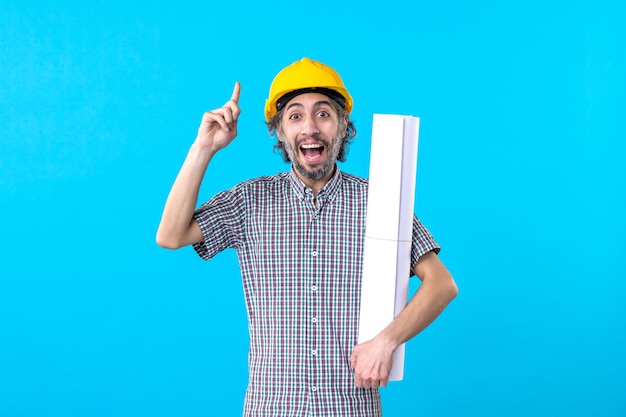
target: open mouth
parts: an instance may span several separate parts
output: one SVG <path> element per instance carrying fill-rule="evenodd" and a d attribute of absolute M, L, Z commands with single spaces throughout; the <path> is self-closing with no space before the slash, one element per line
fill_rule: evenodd
<path fill-rule="evenodd" d="M 300 151 L 304 158 L 307 163 L 313 164 L 321 162 L 325 148 L 323 144 L 319 143 L 310 143 L 308 144 L 304 144 L 300 146 Z"/>

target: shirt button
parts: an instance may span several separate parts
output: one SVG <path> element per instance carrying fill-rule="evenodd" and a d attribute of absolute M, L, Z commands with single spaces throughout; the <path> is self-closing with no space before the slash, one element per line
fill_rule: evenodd
<path fill-rule="evenodd" d="M 312 253 L 312 256 L 316 257 L 318 253 L 315 249 Z"/>
<path fill-rule="evenodd" d="M 315 317 L 313 317 L 312 320 L 313 323 L 316 323 L 317 322 L 317 318 Z"/>
<path fill-rule="evenodd" d="M 316 285 L 312 285 L 311 288 L 312 291 L 316 291 L 317 290 L 317 286 Z"/>
<path fill-rule="evenodd" d="M 314 356 L 318 355 L 317 354 L 317 350 L 313 349 L 312 351 L 311 349 L 311 354 Z"/>
<path fill-rule="evenodd" d="M 314 393 L 315 392 L 317 391 L 317 387 L 316 386 L 312 386 L 311 389 Z"/>

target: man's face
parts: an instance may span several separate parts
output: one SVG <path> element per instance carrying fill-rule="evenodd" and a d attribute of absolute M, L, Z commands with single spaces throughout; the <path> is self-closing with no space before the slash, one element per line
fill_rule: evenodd
<path fill-rule="evenodd" d="M 336 159 L 341 147 L 341 139 L 346 132 L 338 132 L 340 124 L 337 113 L 331 103 L 331 99 L 320 93 L 305 93 L 295 97 L 286 104 L 281 123 L 281 133 L 279 137 L 298 174 L 305 179 L 316 181 L 329 179 L 332 174 Z"/>

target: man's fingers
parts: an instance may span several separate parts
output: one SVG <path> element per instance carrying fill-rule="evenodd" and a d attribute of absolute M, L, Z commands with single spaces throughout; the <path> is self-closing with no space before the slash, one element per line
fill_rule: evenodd
<path fill-rule="evenodd" d="M 372 350 L 367 348 L 372 346 L 372 340 L 363 344 L 355 346 L 350 357 L 350 364 L 352 369 L 354 369 L 354 381 L 356 386 L 360 388 L 371 389 L 377 389 L 380 387 L 385 387 L 388 381 L 389 371 L 387 361 L 374 350 L 375 355 L 372 355 Z"/>
<path fill-rule="evenodd" d="M 229 121 L 227 119 L 226 112 L 223 111 L 224 108 L 215 110 L 205 113 L 203 119 L 209 126 L 214 123 L 218 123 L 222 130 L 230 131 Z M 232 117 L 230 114 L 230 110 L 228 110 L 228 117 L 232 122 Z"/>
<path fill-rule="evenodd" d="M 355 383 L 357 387 L 367 389 L 375 389 L 379 387 L 379 382 L 378 380 L 374 380 L 358 378 L 358 382 L 356 377 L 355 378 Z"/>
<path fill-rule="evenodd" d="M 236 81 L 231 98 L 224 105 L 221 109 L 229 109 L 232 118 L 227 120 L 228 123 L 230 123 L 237 120 L 240 113 L 240 109 L 238 103 L 240 95 L 240 83 Z"/>
<path fill-rule="evenodd" d="M 232 125 L 231 124 L 235 118 L 234 119 L 233 110 L 227 105 L 219 109 L 213 110 L 212 113 L 221 115 L 222 117 L 228 125 Z"/>
<path fill-rule="evenodd" d="M 237 81 L 234 86 L 232 95 L 230 100 L 233 101 L 238 104 L 238 103 L 240 96 L 240 83 Z"/>

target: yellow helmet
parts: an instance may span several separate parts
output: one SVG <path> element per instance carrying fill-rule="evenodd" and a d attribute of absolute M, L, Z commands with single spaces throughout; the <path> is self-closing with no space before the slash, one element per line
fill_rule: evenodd
<path fill-rule="evenodd" d="M 296 95 L 309 91 L 319 90 L 320 93 L 327 95 L 344 105 L 348 113 L 351 112 L 353 103 L 352 98 L 345 87 L 340 76 L 333 68 L 318 61 L 305 58 L 295 62 L 281 70 L 275 77 L 271 85 L 265 107 L 265 115 L 267 122 L 276 114 L 279 108 Z M 285 100 L 281 100 L 284 96 Z"/>

